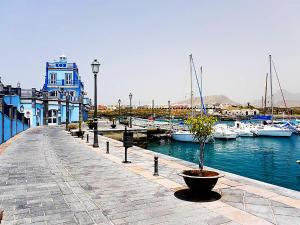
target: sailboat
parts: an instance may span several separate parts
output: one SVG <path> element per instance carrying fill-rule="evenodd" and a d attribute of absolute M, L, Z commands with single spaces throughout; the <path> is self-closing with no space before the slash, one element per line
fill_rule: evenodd
<path fill-rule="evenodd" d="M 278 127 L 274 126 L 273 119 L 274 116 L 273 101 L 272 74 L 272 57 L 273 56 L 269 55 L 270 66 L 270 70 L 269 74 L 270 82 L 271 102 L 271 116 L 272 114 L 271 120 L 271 124 L 268 124 L 258 127 L 257 131 L 257 135 L 260 136 L 282 137 L 289 137 L 292 135 L 292 131 L 289 129 L 282 127 Z"/>
<path fill-rule="evenodd" d="M 171 135 L 172 139 L 177 140 L 175 141 L 190 142 L 198 142 L 198 140 L 194 138 L 194 135 L 188 130 L 175 130 L 177 131 L 173 131 Z M 191 91 L 191 114 L 192 118 L 194 116 L 193 105 L 193 70 L 192 66 L 193 60 L 192 54 L 189 55 L 190 69 L 190 77 L 191 81 L 190 85 Z M 201 95 L 201 92 L 200 93 Z"/>
<path fill-rule="evenodd" d="M 190 65 L 191 89 L 191 114 L 192 118 L 194 115 L 193 98 L 194 100 L 193 93 L 193 71 L 194 71 L 196 78 L 200 96 L 201 104 L 201 116 L 203 112 L 205 115 L 206 113 L 205 104 L 204 104 L 202 92 L 202 66 L 201 69 L 201 80 L 199 85 L 199 83 L 198 76 L 197 76 L 192 55 L 190 55 Z M 228 140 L 237 138 L 237 134 L 226 127 L 215 126 L 213 130 L 213 134 L 211 138 L 208 139 L 211 139 L 213 138 L 218 139 L 223 139 Z M 190 142 L 198 142 L 198 140 L 194 138 L 194 137 L 193 133 L 192 135 L 189 130 L 180 130 L 176 131 L 173 131 L 171 135 L 172 139 L 177 140 L 175 141 Z"/>

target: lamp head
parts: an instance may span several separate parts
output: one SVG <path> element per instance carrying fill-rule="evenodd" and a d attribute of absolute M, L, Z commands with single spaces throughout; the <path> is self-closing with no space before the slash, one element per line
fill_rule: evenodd
<path fill-rule="evenodd" d="M 91 65 L 92 69 L 92 71 L 95 75 L 96 74 L 99 72 L 100 63 L 96 60 L 98 59 L 94 59 L 94 60 Z"/>

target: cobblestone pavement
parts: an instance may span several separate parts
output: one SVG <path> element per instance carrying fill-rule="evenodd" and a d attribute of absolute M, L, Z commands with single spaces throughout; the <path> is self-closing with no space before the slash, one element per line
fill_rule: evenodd
<path fill-rule="evenodd" d="M 260 224 L 300 224 L 300 196 L 297 192 L 228 174 L 219 181 L 212 195 L 206 199 L 191 195 L 185 187 L 181 177 L 176 174 L 186 168 L 195 168 L 194 164 L 183 161 L 136 147 L 129 149 L 129 159 L 133 162 L 129 164 L 123 164 L 124 150 L 120 142 L 99 136 L 99 148 L 95 149 L 91 147 L 92 139 L 89 144 L 84 140 L 72 137 L 60 127 L 40 127 L 27 130 L 11 143 L 0 156 L 0 209 L 4 210 L 3 224 L 114 224 L 118 225 L 133 224 L 181 224 L 207 224 L 211 225 Z M 159 155 L 159 176 L 153 176 L 153 155 Z M 106 154 L 106 141 L 110 141 L 110 154 Z"/>

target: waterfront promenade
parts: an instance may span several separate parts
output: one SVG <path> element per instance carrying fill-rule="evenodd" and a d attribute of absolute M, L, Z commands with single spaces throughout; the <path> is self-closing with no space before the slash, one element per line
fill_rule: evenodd
<path fill-rule="evenodd" d="M 204 199 L 190 194 L 186 188 L 181 177 L 176 174 L 186 168 L 197 168 L 194 164 L 156 153 L 137 147 L 130 148 L 128 158 L 132 163 L 123 165 L 124 149 L 121 142 L 99 136 L 99 148 L 93 149 L 90 133 L 90 143 L 71 136 L 60 127 L 39 127 L 30 129 L 20 134 L 0 150 L 0 210 L 4 210 L 2 224 L 113 224 L 117 225 L 134 224 L 146 225 L 151 224 L 207 224 L 211 225 L 264 224 L 300 224 L 300 193 L 233 175 L 227 174 L 219 182 L 210 198 Z M 153 155 L 159 155 L 159 176 L 153 176 Z M 106 154 L 106 140 L 110 141 L 110 154 Z"/>

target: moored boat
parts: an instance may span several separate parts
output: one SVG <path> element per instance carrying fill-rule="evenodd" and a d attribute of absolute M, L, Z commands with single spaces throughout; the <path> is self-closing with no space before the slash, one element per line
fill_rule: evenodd
<path fill-rule="evenodd" d="M 180 131 L 176 131 L 171 134 L 172 139 L 177 140 L 175 141 L 190 142 L 198 142 L 198 140 L 194 138 L 194 137 L 189 131 L 183 130 L 178 130 Z"/>
<path fill-rule="evenodd" d="M 213 138 L 218 139 L 230 140 L 235 139 L 237 138 L 237 134 L 229 129 L 227 125 L 223 124 L 218 124 L 213 127 L 214 131 L 213 132 Z"/>
<path fill-rule="evenodd" d="M 291 136 L 293 132 L 289 129 L 276 127 L 274 126 L 269 125 L 265 125 L 261 127 L 258 127 L 257 131 L 257 135 L 260 136 L 278 137 L 289 137 Z"/>
<path fill-rule="evenodd" d="M 231 130 L 237 134 L 237 136 L 242 137 L 251 137 L 256 136 L 257 132 L 257 128 L 251 124 L 246 124 L 239 121 L 236 121 L 234 124 L 234 126 L 230 128 Z"/>

